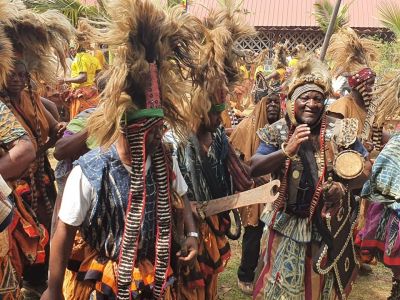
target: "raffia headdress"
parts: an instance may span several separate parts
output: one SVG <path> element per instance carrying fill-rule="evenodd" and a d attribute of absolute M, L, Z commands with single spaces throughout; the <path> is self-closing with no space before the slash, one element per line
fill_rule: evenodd
<path fill-rule="evenodd" d="M 354 87 L 371 77 L 376 75 L 372 71 L 373 66 L 378 57 L 378 53 L 375 41 L 364 38 L 360 38 L 354 30 L 349 27 L 343 28 L 332 36 L 327 53 L 327 57 L 332 63 L 332 70 L 335 77 L 342 74 L 348 74 L 352 76 L 349 79 L 349 84 Z"/>
<path fill-rule="evenodd" d="M 205 18 L 204 22 L 202 47 L 199 56 L 199 67 L 196 73 L 199 85 L 192 93 L 192 111 L 195 116 L 194 120 L 203 120 L 208 123 L 208 112 L 211 110 L 219 112 L 225 109 L 226 96 L 233 91 L 234 87 L 240 80 L 240 66 L 239 62 L 241 57 L 240 51 L 235 50 L 235 43 L 241 38 L 255 34 L 255 30 L 245 22 L 243 12 L 240 7 L 239 1 L 233 0 L 221 1 L 222 6 L 218 9 L 210 11 L 209 15 Z M 194 124 L 195 128 L 199 124 Z"/>
<path fill-rule="evenodd" d="M 374 92 L 374 96 L 378 98 L 377 101 L 378 105 L 376 110 L 374 124 L 378 127 L 383 126 L 385 122 L 388 118 L 400 116 L 400 72 L 391 78 L 388 78 L 378 85 Z"/>
<path fill-rule="evenodd" d="M 190 79 L 195 62 L 193 57 L 197 52 L 195 39 L 200 23 L 197 19 L 187 13 L 179 6 L 162 9 L 149 1 L 143 0 L 117 0 L 108 2 L 111 21 L 105 23 L 104 33 L 97 33 L 97 42 L 107 43 L 110 49 L 115 51 L 115 58 L 108 74 L 110 78 L 101 97 L 101 109 L 94 114 L 89 129 L 100 145 L 107 148 L 114 143 L 122 130 L 121 121 L 126 116 L 132 120 L 145 115 L 147 109 L 151 109 L 153 116 L 163 117 L 178 135 L 183 134 L 187 126 L 187 117 L 185 111 L 189 102 L 188 96 L 191 86 Z M 146 89 L 151 88 L 157 91 L 156 99 L 151 100 Z"/>
<path fill-rule="evenodd" d="M 60 64 L 65 68 L 65 50 L 69 40 L 74 36 L 74 29 L 66 17 L 57 11 L 51 10 L 41 13 L 37 13 L 32 10 L 24 8 L 20 3 L 11 3 L 18 9 L 18 13 L 12 16 L 4 26 L 6 34 L 13 44 L 13 50 L 24 62 L 28 71 L 35 80 L 42 80 L 48 83 L 53 83 L 56 79 L 58 64 L 53 60 L 55 54 Z"/>
<path fill-rule="evenodd" d="M 287 66 L 287 59 L 288 51 L 286 43 L 284 44 L 279 43 L 275 45 L 274 50 L 274 57 L 273 64 L 272 64 L 274 69 L 286 68 Z"/>
<path fill-rule="evenodd" d="M 287 103 L 287 112 L 291 121 L 295 126 L 297 122 L 294 115 L 294 103 L 299 96 L 304 93 L 311 90 L 320 92 L 326 96 L 331 92 L 331 77 L 327 65 L 325 64 L 315 57 L 310 55 L 299 61 L 294 68 L 291 78 L 289 80 Z"/>
<path fill-rule="evenodd" d="M 6 79 L 7 75 L 12 69 L 14 54 L 13 55 L 12 43 L 6 35 L 2 26 L 0 26 L 0 87 L 6 83 Z M 0 0 L 0 21 L 6 24 L 8 23 L 8 19 L 12 17 L 16 13 L 13 9 L 8 0 Z"/>

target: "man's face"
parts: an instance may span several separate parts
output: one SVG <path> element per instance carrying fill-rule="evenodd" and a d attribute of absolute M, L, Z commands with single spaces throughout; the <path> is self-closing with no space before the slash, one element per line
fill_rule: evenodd
<path fill-rule="evenodd" d="M 299 123 L 303 124 L 307 124 L 311 126 L 315 124 L 319 119 L 323 111 L 324 107 L 325 98 L 323 94 L 319 92 L 315 91 L 309 91 L 300 95 L 298 99 L 296 99 L 294 106 L 294 111 L 296 119 Z"/>
<path fill-rule="evenodd" d="M 7 88 L 6 86 L 7 91 L 11 94 L 17 95 L 22 92 L 23 88 L 24 89 L 27 82 L 28 76 L 26 68 L 24 64 L 20 62 L 17 62 L 14 67 L 14 69 L 7 77 Z"/>
<path fill-rule="evenodd" d="M 145 144 L 146 150 L 147 154 L 153 154 L 158 148 L 160 146 L 163 134 L 163 123 L 161 120 L 160 123 L 152 127 L 147 134 L 146 145 Z"/>
<path fill-rule="evenodd" d="M 271 124 L 275 122 L 279 119 L 280 113 L 280 99 L 279 95 L 274 94 L 272 95 L 263 97 L 262 101 L 263 100 L 266 101 L 267 118 L 269 123 Z"/>
<path fill-rule="evenodd" d="M 221 113 L 222 112 L 209 112 L 208 114 L 209 120 L 209 124 L 207 125 L 206 126 L 207 131 L 211 132 L 215 132 L 222 122 Z"/>

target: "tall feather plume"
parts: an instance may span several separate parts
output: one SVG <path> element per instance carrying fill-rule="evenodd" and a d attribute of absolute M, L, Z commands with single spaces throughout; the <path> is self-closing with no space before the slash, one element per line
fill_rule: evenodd
<path fill-rule="evenodd" d="M 344 27 L 339 32 L 334 34 L 331 39 L 327 53 L 328 60 L 332 61 L 332 69 L 335 76 L 345 73 L 354 74 L 367 67 L 372 68 L 378 57 L 377 45 L 375 41 L 364 38 L 359 38 L 356 32 L 349 27 Z"/>
<path fill-rule="evenodd" d="M 272 64 L 274 69 L 286 68 L 287 66 L 287 59 L 288 51 L 286 43 L 285 44 L 279 43 L 275 45 L 274 50 L 274 57 L 273 64 Z"/>
<path fill-rule="evenodd" d="M 68 19 L 64 15 L 59 12 L 55 10 L 49 10 L 41 14 L 41 15 L 48 29 L 49 39 L 51 46 L 55 52 L 56 55 L 64 70 L 68 69 L 67 68 L 66 61 L 66 49 L 68 49 L 68 45 L 69 41 L 76 37 L 76 31 Z"/>
<path fill-rule="evenodd" d="M 14 56 L 13 53 L 12 43 L 6 35 L 2 26 L 0 28 L 0 84 L 0 88 L 6 84 L 6 80 L 7 76 L 12 69 L 13 61 Z M 10 17 L 15 13 L 12 6 L 10 5 L 8 0 L 0 0 L 0 19 L 3 23 L 8 24 Z"/>
<path fill-rule="evenodd" d="M 378 127 L 382 126 L 385 122 L 387 118 L 400 116 L 400 72 L 391 78 L 386 78 L 379 84 L 374 92 L 374 96 L 379 98 L 378 105 L 374 122 Z"/>
<path fill-rule="evenodd" d="M 187 131 L 188 118 L 187 109 L 188 97 L 191 87 L 189 79 L 194 76 L 192 69 L 195 65 L 194 55 L 198 52 L 195 38 L 201 24 L 196 18 L 186 12 L 179 6 L 161 9 L 149 1 L 137 0 L 113 0 L 108 3 L 108 11 L 110 15 L 110 20 L 103 23 L 106 28 L 103 32 L 97 32 L 97 38 L 99 42 L 108 44 L 110 48 L 118 49 L 114 62 L 110 69 L 110 78 L 101 97 L 102 109 L 97 111 L 91 118 L 89 130 L 102 146 L 107 147 L 114 143 L 121 131 L 121 121 L 126 110 L 132 110 L 143 108 L 145 104 L 145 87 L 150 63 L 156 61 L 159 69 L 161 94 L 165 118 L 178 135 L 185 135 Z M 131 95 L 131 101 L 126 101 Z"/>
<path fill-rule="evenodd" d="M 218 104 L 224 102 L 226 95 L 233 91 L 234 86 L 241 80 L 238 62 L 241 58 L 235 48 L 235 44 L 240 38 L 244 38 L 255 34 L 254 28 L 246 24 L 243 11 L 240 6 L 241 2 L 234 0 L 221 1 L 221 7 L 216 10 L 212 10 L 204 21 L 204 25 L 202 35 L 202 47 L 199 54 L 199 59 L 196 79 L 199 84 L 192 92 L 191 106 L 193 114 L 195 115 L 193 127 L 196 128 L 202 120 L 209 122 L 208 113 L 212 104 Z"/>
<path fill-rule="evenodd" d="M 69 39 L 73 33 L 73 29 L 66 17 L 59 13 L 54 11 L 50 11 L 40 14 L 28 9 L 21 8 L 20 4 L 16 4 L 20 9 L 16 15 L 10 18 L 9 23 L 5 25 L 5 32 L 12 42 L 14 51 L 21 54 L 27 66 L 28 70 L 34 79 L 38 80 L 42 80 L 48 83 L 55 83 L 58 66 L 57 62 L 53 59 L 55 54 L 64 67 L 65 65 L 64 47 L 68 44 Z"/>

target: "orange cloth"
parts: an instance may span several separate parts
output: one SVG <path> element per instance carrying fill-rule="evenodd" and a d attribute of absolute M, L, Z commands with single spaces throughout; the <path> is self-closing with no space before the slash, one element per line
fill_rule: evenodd
<path fill-rule="evenodd" d="M 63 289 L 63 293 L 66 300 L 86 300 L 90 298 L 89 295 L 99 293 L 105 299 L 116 299 L 117 289 L 117 281 L 116 277 L 117 271 L 117 263 L 98 255 L 97 251 L 93 250 L 82 238 L 78 233 L 74 241 L 74 245 L 70 259 L 70 265 L 74 266 L 74 270 L 67 270 L 64 280 Z M 132 276 L 131 293 L 136 294 L 139 289 L 139 284 L 143 289 L 142 285 L 147 286 L 154 284 L 154 266 L 147 260 L 141 260 L 132 272 Z M 171 286 L 167 288 L 163 299 L 168 300 L 175 300 L 175 293 L 171 293 Z M 169 278 L 173 275 L 170 267 L 167 274 Z"/>
<path fill-rule="evenodd" d="M 83 87 L 76 90 L 72 91 L 69 97 L 70 105 L 70 120 L 74 119 L 76 115 L 85 110 L 91 108 L 97 107 L 99 100 L 99 94 L 97 88 L 93 87 Z"/>
<path fill-rule="evenodd" d="M 345 118 L 354 118 L 359 121 L 358 128 L 358 135 L 360 135 L 362 131 L 367 114 L 366 110 L 358 105 L 355 99 L 353 99 L 351 95 L 347 95 L 332 103 L 327 109 L 326 111 L 341 114 Z"/>
<path fill-rule="evenodd" d="M 20 293 L 19 284 L 22 280 L 22 274 L 24 267 L 37 263 L 44 263 L 45 259 L 45 255 L 44 250 L 49 238 L 48 233 L 45 228 L 37 223 L 37 221 L 26 208 L 21 198 L 14 192 L 14 203 L 15 201 L 14 216 L 12 222 L 0 235 L 0 299 L 5 299 L 9 300 L 20 299 Z"/>
<path fill-rule="evenodd" d="M 34 101 L 37 106 L 37 119 L 35 113 L 35 109 L 28 91 L 23 91 L 21 94 L 21 100 L 19 104 L 13 104 L 11 108 L 12 112 L 16 117 L 19 122 L 24 128 L 28 133 L 36 147 L 38 146 L 35 138 L 36 130 L 36 120 L 38 120 L 41 131 L 41 143 L 45 144 L 49 136 L 49 130 L 50 132 L 49 124 L 46 117 L 45 108 L 41 101 L 39 96 L 37 93 L 33 93 Z"/>
<path fill-rule="evenodd" d="M 225 235 L 217 236 L 206 222 L 202 221 L 199 227 L 200 237 L 199 241 L 198 258 L 187 274 L 183 274 L 183 278 L 180 279 L 178 283 L 179 299 L 196 300 L 214 300 L 218 299 L 217 294 L 217 284 L 218 274 L 224 270 L 225 266 L 231 255 L 230 247 L 227 239 Z M 217 215 L 209 217 L 209 221 L 213 226 L 219 230 L 225 228 L 225 221 L 221 221 Z"/>

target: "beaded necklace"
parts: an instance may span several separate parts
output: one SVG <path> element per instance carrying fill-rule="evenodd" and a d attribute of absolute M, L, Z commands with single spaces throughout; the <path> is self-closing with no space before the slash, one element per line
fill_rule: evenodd
<path fill-rule="evenodd" d="M 326 171 L 325 154 L 325 144 L 326 122 L 327 116 L 324 114 L 321 119 L 320 135 L 320 139 L 319 143 L 320 147 L 318 155 L 319 155 L 319 172 L 320 176 L 313 195 L 310 206 L 309 220 L 311 220 L 317 206 L 318 205 L 322 190 L 322 185 L 324 181 Z M 291 164 L 291 161 L 288 157 L 285 162 L 285 168 L 284 175 L 281 181 L 281 184 L 279 192 L 279 196 L 277 200 L 273 203 L 274 215 L 272 220 L 272 224 L 273 224 L 277 215 L 277 212 L 283 208 L 286 200 L 286 196 L 288 191 L 288 177 Z M 293 134 L 296 127 L 292 125 L 289 132 L 287 140 L 289 140 Z"/>

